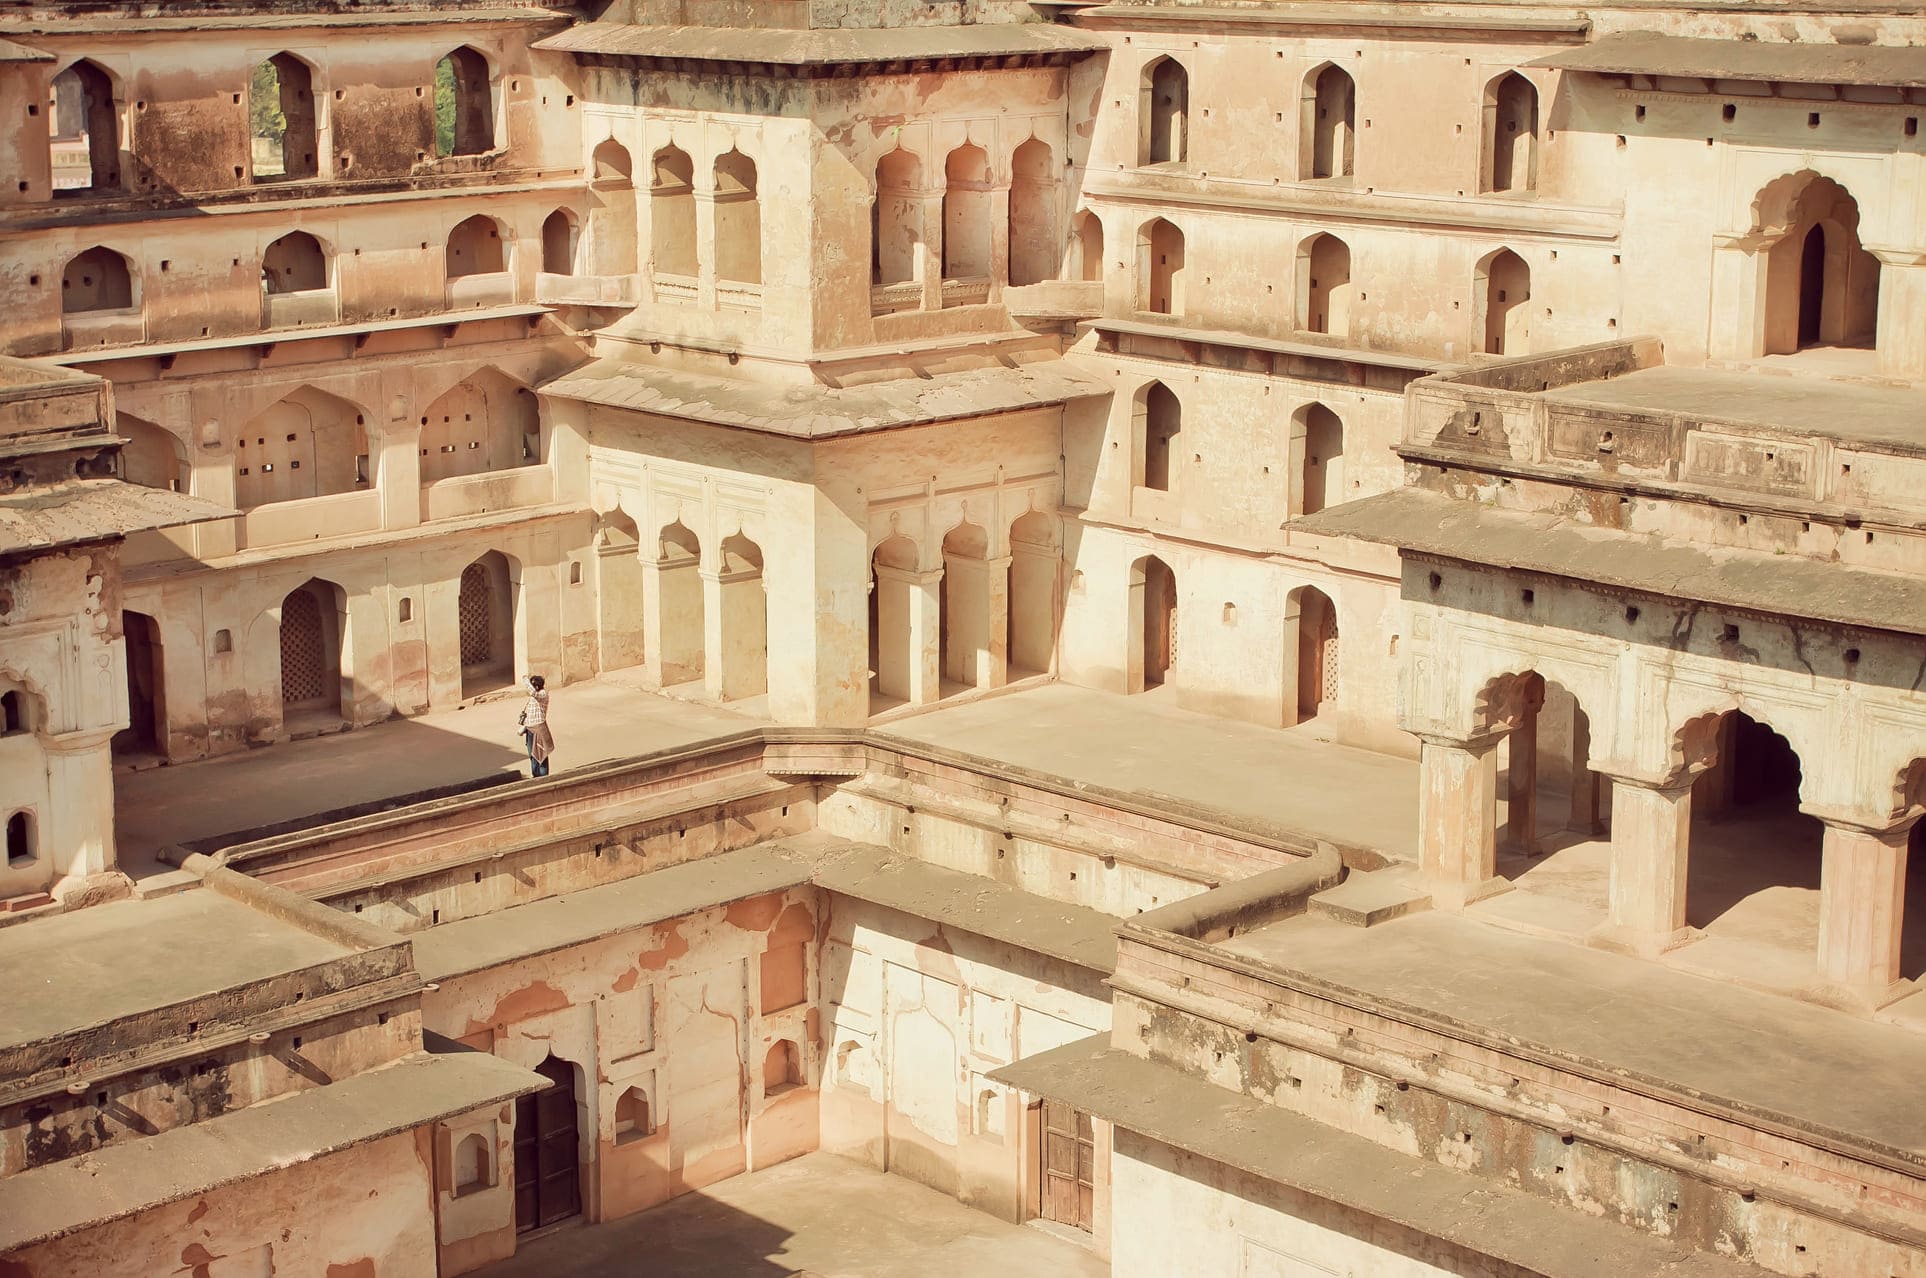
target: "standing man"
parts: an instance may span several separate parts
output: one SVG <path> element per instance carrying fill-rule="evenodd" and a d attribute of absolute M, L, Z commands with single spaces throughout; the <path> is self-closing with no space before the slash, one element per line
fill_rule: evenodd
<path fill-rule="evenodd" d="M 531 692 L 518 720 L 524 737 L 530 761 L 532 779 L 549 775 L 549 758 L 555 744 L 546 718 L 549 696 L 546 690 L 544 676 L 532 673 L 525 678 Z"/>

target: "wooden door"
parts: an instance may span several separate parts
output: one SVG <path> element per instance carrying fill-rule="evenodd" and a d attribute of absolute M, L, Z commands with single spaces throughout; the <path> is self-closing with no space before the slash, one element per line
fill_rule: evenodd
<path fill-rule="evenodd" d="M 1041 1215 L 1046 1219 L 1087 1231 L 1093 1229 L 1094 1171 L 1094 1152 L 1091 1117 L 1061 1102 L 1043 1101 Z"/>
<path fill-rule="evenodd" d="M 517 1099 L 514 1147 L 516 1219 L 517 1233 L 546 1226 L 580 1213 L 577 1116 L 573 1066 L 550 1056 L 536 1070 L 552 1082 L 545 1091 Z"/>

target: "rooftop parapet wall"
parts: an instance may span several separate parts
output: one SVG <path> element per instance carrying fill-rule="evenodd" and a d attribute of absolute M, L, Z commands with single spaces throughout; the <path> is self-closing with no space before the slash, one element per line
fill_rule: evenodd
<path fill-rule="evenodd" d="M 1790 515 L 1810 515 L 1858 528 L 1861 522 L 1911 528 L 1926 511 L 1926 394 L 1909 390 L 1800 377 L 1670 367 L 1655 339 L 1637 339 L 1501 363 L 1415 381 L 1408 392 L 1403 457 L 1417 463 L 1671 498 L 1672 504 L 1733 504 Z M 1696 516 L 1676 512 L 1668 518 L 1690 523 Z"/>

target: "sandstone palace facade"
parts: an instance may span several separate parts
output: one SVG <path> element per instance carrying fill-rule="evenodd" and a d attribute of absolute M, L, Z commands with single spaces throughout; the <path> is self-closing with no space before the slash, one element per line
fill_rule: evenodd
<path fill-rule="evenodd" d="M 1045 1219 L 1124 1275 L 1926 1278 L 1926 821 L 1926 12 L 1886 0 L 1774 4 L 1088 0 L 0 0 L 0 1275 L 451 1277 L 505 1261 L 564 1221 L 608 1222 L 811 1152 L 831 1152 L 922 1183 L 1009 1223 Z M 529 672 L 548 680 L 563 767 L 519 781 L 508 722 Z M 485 755 L 460 724 L 502 722 Z"/>

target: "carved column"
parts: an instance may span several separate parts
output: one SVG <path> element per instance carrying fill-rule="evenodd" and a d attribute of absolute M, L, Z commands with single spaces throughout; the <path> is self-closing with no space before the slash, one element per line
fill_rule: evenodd
<path fill-rule="evenodd" d="M 1900 948 L 1910 821 L 1889 828 L 1875 829 L 1828 820 L 1824 828 L 1817 966 L 1823 979 L 1843 987 L 1853 1001 L 1879 1007 L 1901 993 Z"/>
<path fill-rule="evenodd" d="M 1496 845 L 1496 738 L 1465 740 L 1426 735 L 1421 737 L 1419 815 L 1420 866 L 1439 906 L 1456 909 L 1504 889 L 1505 884 L 1495 877 Z"/>

